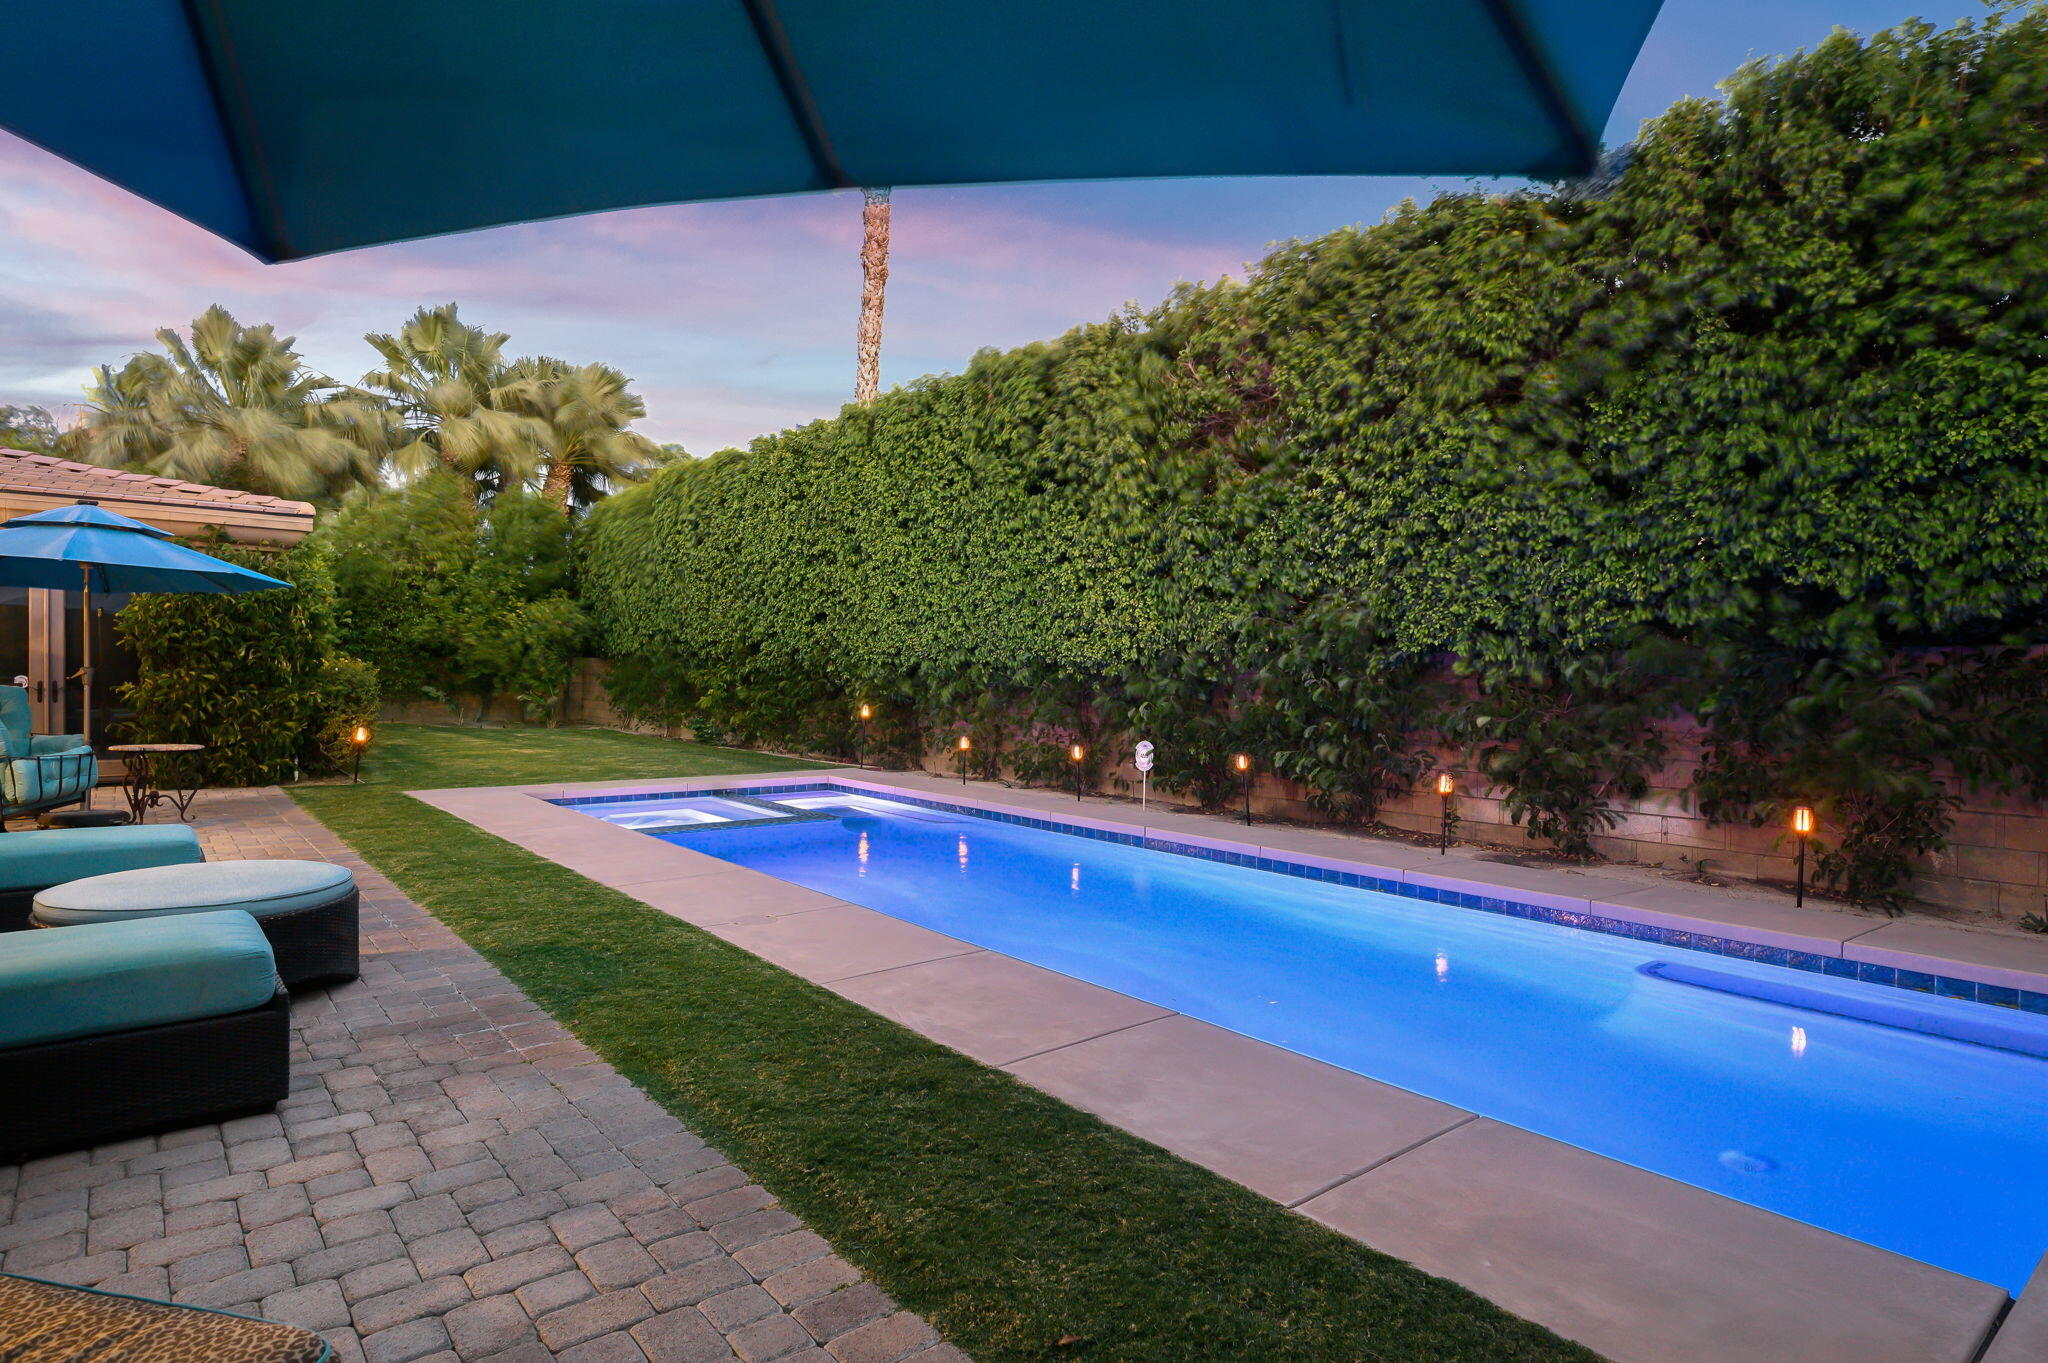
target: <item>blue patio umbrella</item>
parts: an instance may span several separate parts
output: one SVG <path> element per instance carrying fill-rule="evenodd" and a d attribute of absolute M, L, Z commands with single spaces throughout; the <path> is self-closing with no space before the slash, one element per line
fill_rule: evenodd
<path fill-rule="evenodd" d="M 290 587 L 290 583 L 222 560 L 178 544 L 163 530 L 85 502 L 13 518 L 0 525 L 0 586 L 79 591 L 84 593 L 82 680 L 84 739 L 90 746 L 92 713 L 91 604 L 93 592 L 238 593 Z"/>
<path fill-rule="evenodd" d="M 503 223 L 654 204 L 854 187 L 1213 175 L 1504 174 L 1549 177 L 1583 172 L 1660 0 L 1033 0 L 1029 3 L 898 0 L 140 0 L 10 6 L 7 35 L 13 51 L 63 53 L 63 60 L 17 60 L 0 86 L 0 125 L 272 261 Z"/>

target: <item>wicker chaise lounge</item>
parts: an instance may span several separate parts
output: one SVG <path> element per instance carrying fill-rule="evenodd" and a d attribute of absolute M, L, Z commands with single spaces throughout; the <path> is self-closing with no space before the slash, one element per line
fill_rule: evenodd
<path fill-rule="evenodd" d="M 268 942 L 250 914 L 228 911 L 12 935 L 0 951 L 0 1163 L 270 1109 L 288 1092 L 289 1004 Z"/>

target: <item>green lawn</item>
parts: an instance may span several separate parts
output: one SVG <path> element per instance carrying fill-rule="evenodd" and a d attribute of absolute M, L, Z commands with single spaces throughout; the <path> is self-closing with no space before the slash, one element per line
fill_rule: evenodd
<path fill-rule="evenodd" d="M 806 767 L 809 763 L 612 732 L 390 727 L 371 750 L 361 786 L 302 786 L 295 797 L 609 1060 L 734 1159 L 907 1306 L 923 1313 L 980 1363 L 1068 1358 L 1135 1363 L 1588 1360 L 1594 1356 L 1455 1287 L 1367 1249 L 714 938 L 404 796 L 405 788 L 682 775 Z"/>

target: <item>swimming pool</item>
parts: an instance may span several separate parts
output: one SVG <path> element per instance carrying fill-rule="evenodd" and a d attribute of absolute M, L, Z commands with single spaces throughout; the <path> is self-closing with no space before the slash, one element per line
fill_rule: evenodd
<path fill-rule="evenodd" d="M 815 791 L 761 797 L 815 817 L 743 827 L 668 829 L 661 838 L 1679 1180 L 2017 1291 L 2048 1240 L 2048 1018 L 1022 826 L 851 793 Z M 1988 1037 L 2000 1045 L 1974 1044 L 1914 1028 Z"/>

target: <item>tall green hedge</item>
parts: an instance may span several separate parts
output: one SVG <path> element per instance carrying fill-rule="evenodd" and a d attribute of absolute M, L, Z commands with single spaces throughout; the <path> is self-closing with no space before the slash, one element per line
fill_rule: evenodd
<path fill-rule="evenodd" d="M 1721 101 L 1674 104 L 1593 184 L 1506 196 L 1456 195 L 1273 252 L 1244 282 L 1181 290 L 1165 303 L 921 380 L 862 408 L 668 471 L 597 508 L 584 541 L 585 596 L 615 661 L 615 694 L 642 715 L 692 719 L 742 738 L 839 746 L 853 698 L 884 702 L 887 739 L 911 748 L 964 724 L 1028 765 L 1064 736 L 1144 722 L 1180 786 L 1216 797 L 1229 748 L 1247 744 L 1337 808 L 1363 816 L 1413 776 L 1424 743 L 1466 743 L 1534 829 L 1582 851 L 1658 757 L 1657 720 L 1684 709 L 1713 721 L 1708 803 L 1719 818 L 1772 819 L 1782 796 L 1830 802 L 1844 846 L 1873 826 L 1859 799 L 1939 810 L 1959 779 L 2038 786 L 2048 769 L 2013 732 L 2041 691 L 2029 655 L 1995 648 L 2040 641 L 2048 586 L 2048 248 L 2040 193 L 2048 144 L 2048 17 L 2037 7 L 1939 32 L 1917 23 L 1741 71 Z M 1910 692 L 1948 727 L 1883 740 Z M 1964 668 L 1928 646 L 1981 645 Z"/>

